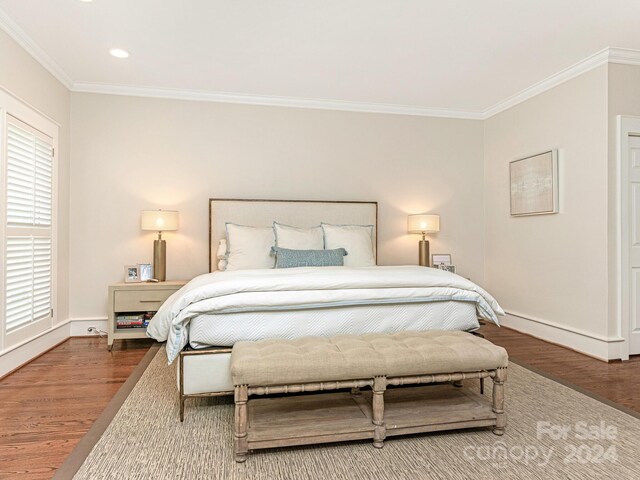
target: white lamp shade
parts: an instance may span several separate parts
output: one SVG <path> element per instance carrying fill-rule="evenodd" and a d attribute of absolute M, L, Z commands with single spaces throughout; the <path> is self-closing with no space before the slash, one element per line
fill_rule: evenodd
<path fill-rule="evenodd" d="M 178 211 L 156 210 L 150 211 L 141 211 L 141 230 L 160 231 L 173 231 L 178 230 Z"/>
<path fill-rule="evenodd" d="M 408 218 L 407 227 L 408 233 L 414 233 L 418 234 L 423 233 L 434 233 L 440 231 L 440 217 L 436 214 L 417 214 L 413 215 L 409 215 Z"/>

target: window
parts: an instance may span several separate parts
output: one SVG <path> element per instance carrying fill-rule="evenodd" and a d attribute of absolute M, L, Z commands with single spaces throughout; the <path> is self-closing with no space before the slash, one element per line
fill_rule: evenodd
<path fill-rule="evenodd" d="M 0 351 L 28 340 L 52 327 L 54 310 L 55 208 L 55 137 L 58 131 L 48 120 L 22 105 L 16 114 L 9 108 L 2 110 L 4 96 L 0 95 L 0 179 L 0 246 L 0 313 L 2 321 Z"/>

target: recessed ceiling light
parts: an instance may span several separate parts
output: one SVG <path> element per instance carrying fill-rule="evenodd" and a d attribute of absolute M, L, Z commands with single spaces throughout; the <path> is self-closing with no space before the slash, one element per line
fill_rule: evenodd
<path fill-rule="evenodd" d="M 111 55 L 117 58 L 128 58 L 130 54 L 125 50 L 117 48 L 114 48 L 109 51 Z"/>
<path fill-rule="evenodd" d="M 89 3 L 94 1 L 93 0 L 79 0 L 85 3 Z"/>

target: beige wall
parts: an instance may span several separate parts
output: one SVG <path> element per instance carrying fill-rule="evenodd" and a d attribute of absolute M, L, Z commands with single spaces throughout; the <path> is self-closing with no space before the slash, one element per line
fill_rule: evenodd
<path fill-rule="evenodd" d="M 481 283 L 483 272 L 482 249 L 482 123 L 478 121 L 196 102 L 87 94 L 72 94 L 73 154 L 71 212 L 71 316 L 76 319 L 106 316 L 106 285 L 122 279 L 124 264 L 151 261 L 153 234 L 140 231 L 139 217 L 141 209 L 174 208 L 180 211 L 180 231 L 166 234 L 168 245 L 167 278 L 189 278 L 208 271 L 208 197 L 356 200 L 377 200 L 380 204 L 379 259 L 381 264 L 417 263 L 417 236 L 406 234 L 406 213 L 436 212 L 442 215 L 442 231 L 432 242 L 432 252 L 451 253 L 461 273 Z"/>
<path fill-rule="evenodd" d="M 68 260 L 69 256 L 69 201 L 70 127 L 70 92 L 3 31 L 0 29 L 0 85 L 4 88 L 47 116 L 60 125 L 59 135 L 58 168 L 59 181 L 58 188 L 58 291 L 56 321 L 68 320 L 69 278 Z"/>
<path fill-rule="evenodd" d="M 607 125 L 607 68 L 606 64 L 490 118 L 484 122 L 484 145 L 485 167 L 484 173 L 485 231 L 485 283 L 490 292 L 496 296 L 507 311 L 557 327 L 600 337 L 608 335 L 608 252 Z M 509 161 L 551 149 L 560 148 L 560 214 L 524 217 L 509 217 Z"/>

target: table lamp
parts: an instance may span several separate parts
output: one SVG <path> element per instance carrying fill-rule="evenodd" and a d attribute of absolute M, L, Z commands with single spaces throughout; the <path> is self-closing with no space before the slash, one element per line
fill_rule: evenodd
<path fill-rule="evenodd" d="M 422 239 L 419 243 L 419 266 L 430 266 L 429 249 L 429 242 L 426 238 L 426 233 L 434 233 L 440 231 L 440 217 L 436 214 L 416 214 L 408 216 L 407 229 L 410 234 L 422 234 Z"/>
<path fill-rule="evenodd" d="M 141 211 L 141 229 L 147 231 L 158 231 L 158 239 L 154 240 L 154 252 L 153 256 L 154 278 L 160 281 L 166 281 L 166 241 L 162 239 L 162 231 L 173 231 L 178 230 L 178 211 L 156 210 L 151 211 Z"/>

